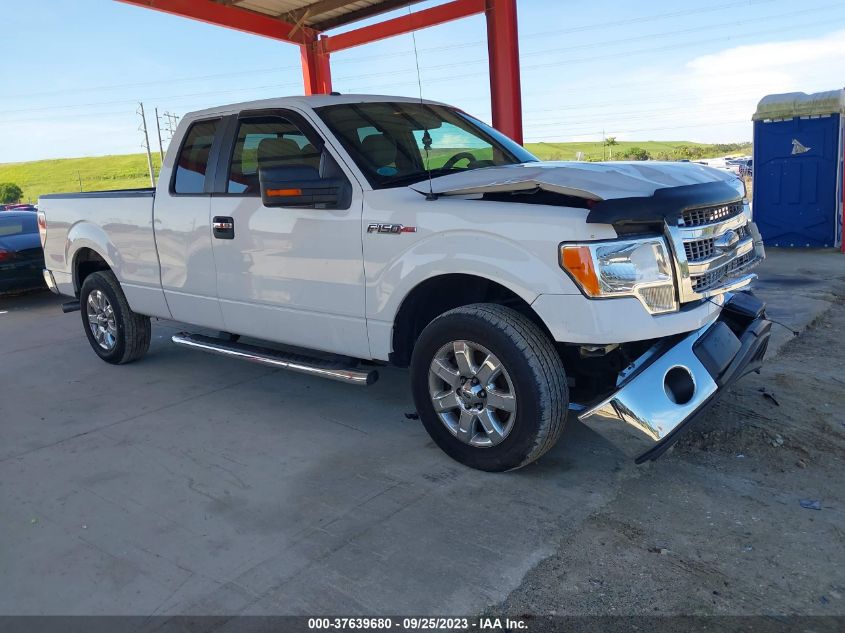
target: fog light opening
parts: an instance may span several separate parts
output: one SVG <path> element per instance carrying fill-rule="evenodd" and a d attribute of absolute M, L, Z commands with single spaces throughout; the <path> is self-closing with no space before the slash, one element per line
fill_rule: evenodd
<path fill-rule="evenodd" d="M 664 389 L 668 398 L 674 403 L 678 405 L 684 405 L 691 401 L 694 395 L 695 389 L 695 383 L 692 374 L 686 367 L 676 366 L 669 370 L 664 377 Z"/>

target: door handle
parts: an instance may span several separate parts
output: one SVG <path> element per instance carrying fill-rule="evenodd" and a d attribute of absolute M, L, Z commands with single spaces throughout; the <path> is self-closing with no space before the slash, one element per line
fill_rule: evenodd
<path fill-rule="evenodd" d="M 214 216 L 212 223 L 213 234 L 216 239 L 233 239 L 235 235 L 234 232 L 234 221 L 232 217 L 224 216 Z"/>

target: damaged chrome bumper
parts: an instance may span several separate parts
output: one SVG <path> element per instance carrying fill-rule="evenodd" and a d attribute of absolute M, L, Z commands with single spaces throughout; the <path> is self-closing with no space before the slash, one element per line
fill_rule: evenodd
<path fill-rule="evenodd" d="M 746 374 L 760 367 L 769 341 L 771 322 L 765 318 L 765 304 L 748 293 L 739 293 L 728 297 L 718 321 L 682 337 L 658 343 L 619 375 L 616 391 L 597 404 L 589 407 L 578 416 L 583 423 L 597 430 L 610 424 L 622 423 L 654 443 L 646 452 L 636 458 L 637 463 L 657 458 L 677 440 L 679 432 L 712 403 L 725 388 Z"/>

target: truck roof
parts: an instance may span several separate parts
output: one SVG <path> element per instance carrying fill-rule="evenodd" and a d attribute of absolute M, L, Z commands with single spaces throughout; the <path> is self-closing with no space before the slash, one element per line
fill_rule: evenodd
<path fill-rule="evenodd" d="M 309 108 L 315 108 L 328 105 L 379 102 L 404 102 L 423 103 L 435 105 L 446 105 L 440 102 L 411 97 L 384 95 L 356 94 L 338 94 L 330 95 L 290 96 L 228 104 L 191 112 L 186 117 L 191 118 L 199 116 L 228 113 L 246 110 L 276 108 L 280 108 L 288 106 L 297 106 Z"/>

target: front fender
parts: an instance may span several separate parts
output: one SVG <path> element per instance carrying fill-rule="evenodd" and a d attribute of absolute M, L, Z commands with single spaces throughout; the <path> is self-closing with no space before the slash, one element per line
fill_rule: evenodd
<path fill-rule="evenodd" d="M 476 231 L 457 230 L 449 233 L 437 233 L 417 241 L 413 246 L 385 266 L 377 276 L 368 283 L 368 318 L 392 321 L 405 297 L 420 283 L 437 276 L 459 273 L 474 276 L 495 282 L 509 289 L 530 304 L 541 294 L 580 294 L 574 284 L 552 258 L 541 258 L 516 242 L 496 234 Z"/>
<path fill-rule="evenodd" d="M 496 283 L 508 289 L 530 304 L 541 294 L 580 294 L 572 281 L 559 267 L 554 259 L 554 249 L 547 258 L 543 258 L 516 242 L 493 233 L 463 230 L 456 230 L 446 233 L 435 233 L 420 239 L 406 250 L 388 262 L 373 275 L 373 263 L 368 261 L 367 304 L 367 317 L 372 356 L 376 358 L 386 358 L 391 350 L 393 324 L 403 302 L 418 285 L 432 278 L 456 273 L 473 276 Z"/>

